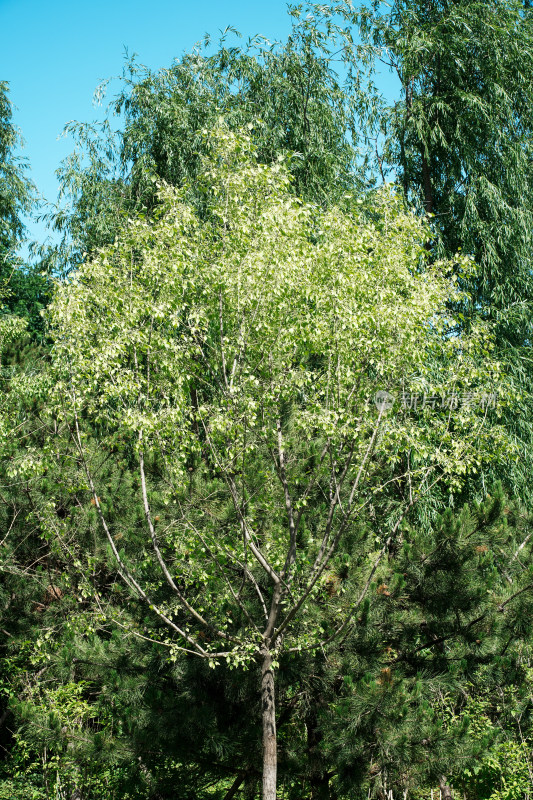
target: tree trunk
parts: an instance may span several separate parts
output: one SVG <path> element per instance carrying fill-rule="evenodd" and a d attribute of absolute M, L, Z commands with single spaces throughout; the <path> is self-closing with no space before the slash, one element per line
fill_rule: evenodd
<path fill-rule="evenodd" d="M 237 776 L 234 782 L 224 797 L 224 800 L 233 800 L 245 778 L 245 774 Z"/>
<path fill-rule="evenodd" d="M 424 201 L 425 209 L 427 214 L 433 213 L 433 193 L 431 177 L 429 164 L 425 152 L 423 143 L 422 145 L 422 171 L 423 175 Z"/>
<path fill-rule="evenodd" d="M 277 749 L 274 683 L 274 676 L 272 664 L 272 654 L 266 648 L 263 652 L 261 691 L 263 731 L 263 800 L 276 800 L 277 770 Z"/>
<path fill-rule="evenodd" d="M 453 796 L 450 786 L 447 784 L 447 780 L 445 776 L 442 776 L 440 780 L 440 786 L 441 796 L 442 800 L 452 800 Z"/>

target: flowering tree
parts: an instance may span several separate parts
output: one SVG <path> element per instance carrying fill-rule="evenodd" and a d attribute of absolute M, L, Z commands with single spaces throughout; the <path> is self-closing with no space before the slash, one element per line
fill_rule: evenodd
<path fill-rule="evenodd" d="M 323 211 L 300 202 L 291 192 L 285 165 L 259 165 L 249 138 L 227 133 L 222 126 L 207 136 L 211 152 L 200 181 L 205 201 L 201 214 L 187 206 L 180 192 L 163 186 L 157 220 L 132 219 L 112 247 L 103 250 L 57 291 L 50 318 L 54 345 L 51 396 L 75 446 L 75 457 L 107 543 L 109 560 L 131 592 L 151 609 L 155 628 L 136 632 L 215 665 L 221 659 L 259 671 L 261 678 L 264 800 L 276 798 L 275 672 L 280 653 L 326 646 L 351 631 L 380 562 L 411 511 L 437 484 L 457 486 L 488 452 L 496 453 L 500 442 L 497 427 L 486 425 L 487 408 L 474 403 L 446 403 L 449 393 L 503 392 L 481 328 L 461 338 L 452 336 L 446 303 L 456 290 L 448 263 L 425 267 L 424 226 L 386 189 L 349 212 Z M 116 453 L 119 448 L 138 478 L 139 524 L 111 522 L 106 510 L 113 501 L 109 488 L 99 484 L 96 452 Z M 321 615 L 321 602 L 335 562 L 342 559 L 355 593 L 333 593 L 327 625 Z M 421 409 L 399 409 L 384 390 L 439 398 Z M 365 521 L 375 520 L 371 537 Z"/>

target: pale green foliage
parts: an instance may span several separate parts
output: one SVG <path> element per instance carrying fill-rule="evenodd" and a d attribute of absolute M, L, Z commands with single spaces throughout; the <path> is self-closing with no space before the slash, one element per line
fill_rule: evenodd
<path fill-rule="evenodd" d="M 0 407 L 0 439 L 5 439 L 8 435 L 10 427 L 9 421 L 6 417 L 4 392 L 9 376 L 1 373 L 2 363 L 2 358 L 6 347 L 13 343 L 23 335 L 26 329 L 27 325 L 26 321 L 14 315 L 0 313 L 0 378 L 1 382 Z M 4 293 L 0 286 L 0 303 Z"/>
<path fill-rule="evenodd" d="M 467 319 L 479 316 L 494 322 L 499 358 L 522 395 L 522 402 L 507 410 L 505 424 L 522 450 L 514 469 L 496 473 L 522 498 L 529 498 L 533 451 L 531 354 L 533 309 L 533 285 L 531 263 L 533 220 L 532 130 L 533 108 L 533 17 L 530 4 L 515 0 L 394 0 L 390 3 L 365 4 L 356 9 L 351 2 L 337 2 L 326 7 L 310 3 L 310 10 L 333 21 L 336 17 L 358 30 L 369 51 L 374 53 L 376 66 L 389 66 L 400 89 L 393 102 L 384 101 L 375 126 L 377 159 L 382 175 L 393 171 L 407 198 L 417 209 L 432 213 L 433 251 L 448 256 L 460 250 L 473 256 L 479 267 L 467 282 L 470 298 L 463 309 Z M 347 45 L 344 56 L 357 69 L 361 48 Z M 490 484 L 494 470 L 485 471 L 485 483 Z"/>
<path fill-rule="evenodd" d="M 7 315 L 3 316 L 0 316 L 0 352 L 7 345 L 16 339 L 20 337 L 25 330 L 27 325 L 26 321 L 18 317 Z"/>
<path fill-rule="evenodd" d="M 293 9 L 291 32 L 286 42 L 271 44 L 260 35 L 240 44 L 240 34 L 228 27 L 214 48 L 209 38 L 166 68 L 154 71 L 127 59 L 117 95 L 109 105 L 107 118 L 100 127 L 71 121 L 64 131 L 73 137 L 77 147 L 59 168 L 60 203 L 48 218 L 63 236 L 57 263 L 67 274 L 97 248 L 111 243 L 123 225 L 125 214 L 151 213 L 156 202 L 156 179 L 181 188 L 188 184 L 188 201 L 192 206 L 202 202 L 196 190 L 205 144 L 201 129 L 212 129 L 221 114 L 230 130 L 240 130 L 251 124 L 261 162 L 273 164 L 279 155 L 290 156 L 290 170 L 297 195 L 321 205 L 340 201 L 347 190 L 366 185 L 365 167 L 360 164 L 355 109 L 370 102 L 370 96 L 357 85 L 348 97 L 334 68 L 345 41 L 333 25 L 328 26 L 328 33 L 318 31 L 312 22 Z M 101 101 L 105 84 L 96 91 Z"/>
<path fill-rule="evenodd" d="M 531 759 L 531 747 L 529 739 L 523 736 L 520 721 L 521 716 L 515 687 L 505 691 L 501 690 L 496 711 L 501 713 L 505 710 L 509 716 L 509 708 L 513 709 L 511 719 L 518 731 L 501 730 L 497 714 L 495 722 L 490 699 L 470 697 L 462 714 L 450 714 L 446 724 L 447 728 L 459 727 L 467 722 L 470 739 L 478 749 L 479 757 L 472 762 L 458 765 L 454 777 L 454 784 L 463 790 L 465 797 L 482 797 L 491 800 L 520 800 L 529 793 L 533 766 Z"/>
<path fill-rule="evenodd" d="M 153 465 L 147 499 L 167 523 L 155 527 L 168 565 L 197 614 L 192 625 L 205 615 L 234 662 L 249 658 L 259 644 L 263 616 L 252 587 L 240 606 L 236 571 L 251 560 L 257 581 L 281 572 L 292 593 L 283 593 L 279 630 L 289 625 L 324 580 L 325 567 L 343 536 L 358 529 L 370 504 L 380 509 L 385 538 L 405 510 L 438 481 L 453 489 L 485 458 L 498 456 L 502 442 L 497 426 L 490 427 L 479 405 L 408 413 L 397 408 L 379 415 L 372 399 L 377 389 L 415 390 L 442 397 L 453 389 L 506 393 L 485 332 L 477 328 L 469 338 L 445 335 L 453 322 L 445 308 L 456 292 L 451 263 L 426 267 L 425 228 L 386 187 L 376 194 L 371 211 L 354 202 L 351 212 L 317 210 L 293 197 L 283 161 L 268 167 L 257 162 L 250 139 L 220 127 L 206 135 L 208 156 L 200 180 L 206 211 L 201 220 L 184 201 L 185 192 L 161 186 L 161 213 L 155 221 L 134 218 L 114 244 L 83 265 L 70 282 L 59 287 L 50 314 L 54 348 L 54 401 L 57 412 L 71 427 L 80 455 L 90 431 L 110 445 L 119 436 Z M 150 538 L 142 549 L 132 533 L 125 536 L 121 558 L 137 581 L 147 580 L 148 595 L 158 587 L 150 575 Z M 310 529 L 292 541 L 287 520 L 287 492 L 293 509 Z M 322 638 L 322 632 L 303 622 L 293 642 L 298 647 Z M 175 598 L 153 609 L 176 620 L 184 611 L 184 602 Z M 339 499 L 328 522 L 320 504 L 338 480 Z M 353 563 L 354 581 L 363 581 L 369 569 L 368 552 Z M 404 486 L 399 498 L 386 489 L 393 480 Z M 472 269 L 466 258 L 457 260 L 454 271 Z M 187 626 L 188 645 L 200 642 Z M 337 611 L 346 614 L 340 594 Z"/>

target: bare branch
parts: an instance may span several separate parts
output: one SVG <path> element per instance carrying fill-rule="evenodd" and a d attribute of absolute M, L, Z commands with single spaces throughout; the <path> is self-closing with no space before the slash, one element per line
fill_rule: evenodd
<path fill-rule="evenodd" d="M 146 486 L 146 480 L 144 466 L 144 460 L 141 446 L 142 442 L 142 430 L 139 433 L 139 469 L 141 481 L 141 487 L 145 516 L 149 530 L 153 548 L 157 559 L 166 580 L 169 585 L 177 595 L 181 604 L 191 615 L 195 619 L 201 624 L 216 634 L 219 638 L 240 643 L 238 639 L 230 636 L 224 632 L 211 625 L 190 605 L 177 586 L 174 581 L 162 556 L 159 546 L 151 515 Z"/>
<path fill-rule="evenodd" d="M 234 480 L 227 470 L 221 463 L 216 450 L 211 440 L 207 427 L 203 418 L 201 418 L 202 425 L 212 454 L 219 468 L 230 491 L 234 507 L 240 522 L 241 529 L 245 542 L 256 559 L 275 584 L 280 583 L 281 578 L 269 563 L 260 550 L 255 544 L 243 513 L 239 501 L 238 492 Z"/>
<path fill-rule="evenodd" d="M 76 399 L 74 395 L 73 400 L 73 409 L 76 435 L 73 439 L 78 450 L 91 491 L 98 516 L 103 529 L 119 568 L 119 572 L 125 583 L 137 593 L 163 622 L 190 643 L 200 655 L 207 655 L 206 651 L 190 636 L 167 617 L 149 598 L 128 569 L 121 558 L 107 524 L 86 459 L 83 449 L 76 407 Z"/>
<path fill-rule="evenodd" d="M 276 421 L 278 445 L 278 450 L 277 471 L 282 484 L 289 527 L 289 547 L 284 565 L 280 575 L 283 580 L 289 579 L 290 570 L 295 561 L 296 553 L 296 527 L 294 519 L 292 502 L 287 481 L 285 455 L 283 445 L 281 422 L 279 418 Z M 277 460 L 274 460 L 275 465 Z"/>
<path fill-rule="evenodd" d="M 20 512 L 20 510 L 16 510 L 14 514 L 10 525 L 6 534 L 2 540 L 0 542 L 0 546 L 4 544 L 9 535 L 18 516 Z"/>
<path fill-rule="evenodd" d="M 224 348 L 223 323 L 223 313 L 222 290 L 219 290 L 219 324 L 220 344 L 222 364 L 222 370 L 225 388 L 229 389 Z"/>
<path fill-rule="evenodd" d="M 362 591 L 356 603 L 341 626 L 328 638 L 305 649 L 311 649 L 328 644 L 337 638 L 347 626 L 359 607 L 367 593 L 376 570 L 392 541 L 401 523 L 409 511 L 418 501 L 422 495 L 420 494 L 413 498 L 412 502 L 407 505 L 398 519 L 373 564 Z M 294 617 L 305 600 L 306 600 L 332 554 L 348 519 L 346 515 L 342 521 L 341 528 L 330 548 L 326 559 L 320 571 L 310 583 L 298 603 L 289 611 L 282 624 L 276 633 L 276 637 L 280 635 Z M 443 476 L 438 476 L 428 489 L 432 488 Z M 429 467 L 428 473 L 433 467 Z M 297 647 L 292 651 L 298 651 Z"/>
<path fill-rule="evenodd" d="M 355 445 L 355 438 L 352 442 L 352 446 L 334 496 L 334 500 L 330 506 L 325 532 L 319 552 L 314 562 L 312 577 L 312 586 L 315 583 L 329 561 L 345 529 L 351 514 L 355 493 L 357 489 L 365 466 L 369 457 L 373 450 L 384 409 L 383 405 L 379 411 L 378 417 L 371 438 L 352 487 L 349 497 L 346 510 L 343 514 L 343 519 L 339 530 L 328 550 L 324 556 L 331 529 L 334 514 L 340 498 L 340 491 L 351 462 Z M 316 571 L 316 579 L 313 580 Z"/>
<path fill-rule="evenodd" d="M 511 560 L 511 562 L 515 560 L 526 545 L 533 535 L 533 529 L 525 538 L 519 546 L 513 556 Z"/>
<path fill-rule="evenodd" d="M 499 611 L 503 611 L 506 606 L 513 600 L 520 595 L 533 588 L 533 582 L 528 584 L 524 587 L 514 593 L 508 598 L 503 602 L 499 604 L 498 609 Z"/>
<path fill-rule="evenodd" d="M 206 549 L 207 552 L 228 586 L 233 597 L 241 610 L 245 615 L 249 622 L 256 631 L 259 632 L 258 628 L 251 617 L 245 606 L 235 591 L 232 584 L 223 568 L 220 564 L 216 556 L 212 551 L 205 539 L 195 527 L 194 529 L 196 534 Z"/>

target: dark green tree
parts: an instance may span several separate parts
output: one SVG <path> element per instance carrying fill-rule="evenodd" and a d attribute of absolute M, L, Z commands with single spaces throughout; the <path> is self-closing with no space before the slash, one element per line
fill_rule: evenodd
<path fill-rule="evenodd" d="M 392 789 L 395 796 L 424 787 L 438 787 L 443 775 L 452 777 L 478 761 L 495 740 L 504 741 L 511 730 L 520 742 L 518 726 L 508 715 L 495 712 L 501 697 L 509 688 L 517 693 L 515 709 L 521 708 L 524 731 L 531 726 L 527 661 L 522 652 L 530 640 L 532 562 L 530 549 L 531 519 L 518 505 L 509 502 L 498 484 L 483 503 L 466 506 L 457 514 L 449 510 L 424 531 L 417 526 L 406 528 L 401 545 L 391 552 L 382 573 L 377 576 L 372 597 L 337 657 L 344 678 L 337 698 L 323 714 L 323 728 L 329 764 L 334 763 L 337 785 L 351 797 L 351 792 L 384 796 Z M 475 736 L 477 720 L 473 710 L 476 699 L 483 695 L 492 699 L 494 725 L 491 736 Z M 493 784 L 486 796 L 498 787 Z"/>
<path fill-rule="evenodd" d="M 34 201 L 34 187 L 26 175 L 27 167 L 26 162 L 16 153 L 21 144 L 21 138 L 12 121 L 12 109 L 7 82 L 3 81 L 0 84 L 0 270 L 4 280 L 19 263 L 17 259 L 17 251 L 24 238 L 25 230 L 23 218 L 31 209 Z"/>
<path fill-rule="evenodd" d="M 17 152 L 22 144 L 22 139 L 12 120 L 12 109 L 7 82 L 1 80 L 0 85 L 0 314 L 17 315 L 27 321 L 30 334 L 41 338 L 43 329 L 40 311 L 46 305 L 49 295 L 49 287 L 44 263 L 35 267 L 28 266 L 19 255 L 19 249 L 26 239 L 25 217 L 36 207 L 36 189 L 27 175 L 27 163 Z"/>

